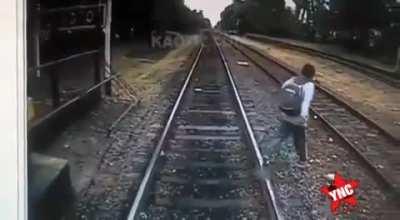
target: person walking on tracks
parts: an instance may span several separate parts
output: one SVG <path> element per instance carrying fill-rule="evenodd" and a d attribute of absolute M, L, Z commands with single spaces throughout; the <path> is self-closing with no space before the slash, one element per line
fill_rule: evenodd
<path fill-rule="evenodd" d="M 279 103 L 280 115 L 279 119 L 281 123 L 279 130 L 278 137 L 270 140 L 269 145 L 268 143 L 266 148 L 273 149 L 291 136 L 293 136 L 295 147 L 301 161 L 303 162 L 307 160 L 308 156 L 306 141 L 306 129 L 309 116 L 309 108 L 314 97 L 315 85 L 313 80 L 315 75 L 315 68 L 310 64 L 305 64 L 302 69 L 300 76 L 290 78 L 290 79 L 283 83 L 279 96 Z M 265 155 L 265 157 L 269 157 L 269 155 Z"/>

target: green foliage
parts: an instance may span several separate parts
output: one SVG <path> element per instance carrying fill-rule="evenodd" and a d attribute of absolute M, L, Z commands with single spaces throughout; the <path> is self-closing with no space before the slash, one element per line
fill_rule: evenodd
<path fill-rule="evenodd" d="M 252 32 L 268 34 L 283 34 L 288 32 L 287 28 L 293 29 L 290 25 L 295 23 L 295 18 L 289 9 L 285 9 L 285 0 L 248 0 L 246 1 L 236 1 L 231 5 L 227 7 L 221 15 L 221 25 L 222 29 L 229 30 L 235 29 L 241 32 Z"/>
<path fill-rule="evenodd" d="M 131 30 L 134 30 L 134 36 L 147 36 L 154 30 L 158 30 L 163 31 L 168 30 L 182 32 L 195 32 L 202 28 L 209 28 L 211 25 L 208 19 L 204 18 L 203 14 L 196 11 L 193 11 L 186 7 L 183 0 L 138 0 L 134 1 L 130 0 L 120 0 L 116 1 L 113 1 L 113 32 L 118 34 L 123 39 L 128 40 L 132 35 Z"/>

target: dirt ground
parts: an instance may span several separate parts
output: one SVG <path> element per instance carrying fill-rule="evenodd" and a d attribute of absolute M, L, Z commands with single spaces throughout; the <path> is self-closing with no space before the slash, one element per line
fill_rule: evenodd
<path fill-rule="evenodd" d="M 272 44 L 262 43 L 248 39 L 235 36 L 233 38 L 254 47 L 283 61 L 289 65 L 299 69 L 306 63 L 310 63 L 316 66 L 317 70 L 317 74 L 316 79 L 320 85 L 332 91 L 356 107 L 360 111 L 378 123 L 382 127 L 399 140 L 400 140 L 400 90 L 389 85 L 383 82 L 369 77 L 362 73 L 337 63 L 315 56 L 309 55 L 305 53 L 282 48 Z"/>
<path fill-rule="evenodd" d="M 120 99 L 119 95 L 112 98 L 106 98 L 87 114 L 67 128 L 51 145 L 46 147 L 42 153 L 69 160 L 72 182 L 76 195 L 75 210 L 71 211 L 66 219 L 120 219 L 124 216 L 143 174 L 159 133 L 169 109 L 172 105 L 193 59 L 193 55 L 198 45 L 193 44 L 181 46 L 171 50 L 162 50 L 150 48 L 141 42 L 134 42 L 116 45 L 113 50 L 114 68 L 122 73 L 125 84 L 129 85 L 135 96 L 142 101 L 115 127 L 112 133 L 107 136 L 107 130 L 110 126 L 130 104 L 126 99 Z M 114 86 L 114 91 L 118 91 L 122 88 Z"/>
<path fill-rule="evenodd" d="M 397 219 L 400 215 L 396 207 L 391 206 L 390 196 L 375 180 L 368 169 L 359 163 L 356 156 L 329 130 L 325 128 L 319 119 L 312 116 L 307 132 L 308 138 L 309 159 L 305 167 L 295 166 L 298 159 L 291 141 L 289 140 L 278 149 L 274 150 L 271 166 L 272 172 L 272 180 L 278 205 L 282 214 L 285 219 L 313 219 L 317 220 L 328 219 Z M 264 74 L 260 69 L 253 65 L 245 66 L 238 65 L 236 61 L 246 61 L 244 56 L 226 46 L 224 50 L 237 83 L 242 100 L 254 103 L 254 107 L 245 109 L 249 112 L 256 112 L 249 116 L 250 123 L 255 130 L 255 134 L 261 149 L 263 149 L 266 141 L 277 134 L 279 126 L 278 116 L 279 112 L 273 101 L 274 93 L 279 90 L 279 86 Z M 332 215 L 329 208 L 330 200 L 320 192 L 321 187 L 331 182 L 324 176 L 337 172 L 347 179 L 356 179 L 360 181 L 360 186 L 356 191 L 358 206 L 348 214 Z"/>
<path fill-rule="evenodd" d="M 129 52 L 119 58 L 114 65 L 117 71 L 123 73 L 122 79 L 124 79 L 135 91 L 139 97 L 142 97 L 142 101 L 150 100 L 151 96 L 160 94 L 162 91 L 161 82 L 170 80 L 171 77 L 174 73 L 182 68 L 185 61 L 196 45 L 188 43 L 189 44 L 184 44 L 173 50 L 172 51 L 147 48 L 154 52 L 150 55 L 146 55 L 143 50 L 143 47 L 148 47 L 144 44 L 134 45 L 140 53 L 136 54 L 135 50 Z M 186 38 L 188 42 L 195 42 L 200 39 L 196 36 L 188 36 Z"/>

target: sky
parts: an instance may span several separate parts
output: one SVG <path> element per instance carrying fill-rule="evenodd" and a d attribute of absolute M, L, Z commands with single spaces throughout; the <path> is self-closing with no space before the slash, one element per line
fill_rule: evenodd
<path fill-rule="evenodd" d="M 185 4 L 190 8 L 192 9 L 203 10 L 204 14 L 204 16 L 210 19 L 213 26 L 220 20 L 220 13 L 224 10 L 226 6 L 232 3 L 232 0 L 185 0 Z M 294 4 L 292 0 L 284 0 L 286 1 L 286 5 L 289 6 L 294 7 Z"/>

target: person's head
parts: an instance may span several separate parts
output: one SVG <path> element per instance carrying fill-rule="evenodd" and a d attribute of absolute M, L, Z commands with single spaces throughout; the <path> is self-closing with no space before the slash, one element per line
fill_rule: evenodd
<path fill-rule="evenodd" d="M 315 74 L 315 67 L 312 65 L 308 63 L 304 65 L 301 71 L 302 75 L 307 78 L 312 80 L 314 78 Z"/>

